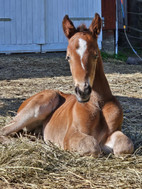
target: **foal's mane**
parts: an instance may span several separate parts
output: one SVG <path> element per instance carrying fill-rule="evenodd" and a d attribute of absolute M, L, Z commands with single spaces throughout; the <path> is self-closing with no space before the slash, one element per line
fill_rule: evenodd
<path fill-rule="evenodd" d="M 86 26 L 85 24 L 81 24 L 81 25 L 77 27 L 77 32 L 89 32 L 89 30 Z"/>

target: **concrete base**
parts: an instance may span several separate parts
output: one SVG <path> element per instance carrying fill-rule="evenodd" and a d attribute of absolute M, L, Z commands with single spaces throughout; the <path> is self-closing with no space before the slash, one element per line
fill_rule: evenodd
<path fill-rule="evenodd" d="M 102 49 L 103 51 L 109 54 L 114 54 L 115 52 L 115 36 L 114 38 L 115 34 L 114 36 L 114 30 L 105 30 L 104 29 L 103 34 Z"/>

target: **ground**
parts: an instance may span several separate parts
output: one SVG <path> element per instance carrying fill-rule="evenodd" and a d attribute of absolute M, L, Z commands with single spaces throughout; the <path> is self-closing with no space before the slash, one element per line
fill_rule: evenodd
<path fill-rule="evenodd" d="M 142 65 L 127 65 L 126 63 L 113 59 L 106 59 L 104 65 L 104 69 L 111 88 L 113 93 L 119 100 L 122 105 L 124 113 L 124 119 L 122 128 L 123 132 L 133 140 L 135 148 L 135 152 L 132 156 L 120 158 L 116 158 L 112 155 L 111 155 L 96 159 L 92 157 L 81 157 L 77 154 L 66 152 L 49 143 L 49 145 L 45 145 L 42 139 L 30 136 L 22 136 L 18 138 L 14 138 L 10 145 L 0 145 L 0 182 L 1 188 L 84 188 L 142 188 Z M 45 89 L 57 89 L 69 93 L 74 93 L 74 87 L 68 64 L 65 59 L 65 53 L 49 53 L 45 54 L 34 54 L 12 55 L 0 55 L 0 128 L 10 121 L 15 114 L 20 104 L 27 98 L 36 93 Z"/>

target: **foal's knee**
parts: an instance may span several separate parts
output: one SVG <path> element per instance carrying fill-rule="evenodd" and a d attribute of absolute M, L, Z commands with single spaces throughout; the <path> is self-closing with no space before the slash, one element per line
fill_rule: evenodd
<path fill-rule="evenodd" d="M 124 154 L 132 154 L 134 150 L 134 146 L 133 143 L 130 138 L 129 138 L 120 131 L 115 131 L 117 132 L 112 133 L 112 135 L 110 136 L 105 144 L 105 150 L 106 148 L 109 152 L 113 152 L 115 154 L 113 155 L 120 156 Z"/>
<path fill-rule="evenodd" d="M 119 156 L 125 154 L 132 154 L 134 150 L 134 146 L 133 143 L 130 138 L 129 138 L 125 135 L 123 133 L 117 136 L 119 137 L 116 137 L 116 141 L 115 141 L 113 149 L 114 155 Z"/>
<path fill-rule="evenodd" d="M 101 149 L 96 139 L 92 136 L 87 136 L 85 137 L 81 140 L 80 141 L 78 145 L 78 152 L 82 155 L 91 155 L 95 157 L 100 155 L 101 153 Z"/>

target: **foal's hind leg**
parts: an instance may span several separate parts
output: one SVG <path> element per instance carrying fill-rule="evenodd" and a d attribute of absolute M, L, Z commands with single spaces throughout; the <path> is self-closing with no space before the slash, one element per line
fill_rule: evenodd
<path fill-rule="evenodd" d="M 9 124 L 2 128 L 0 132 L 0 136 L 6 136 L 12 133 L 17 132 L 24 128 L 25 127 L 30 130 L 33 129 L 33 124 L 36 127 L 44 121 L 47 117 L 49 115 L 56 109 L 59 103 L 59 94 L 55 91 L 46 90 L 37 94 L 23 102 L 19 109 L 20 110 L 16 116 L 13 119 L 10 124 Z M 31 127 L 32 125 L 32 129 Z"/>
<path fill-rule="evenodd" d="M 113 152 L 114 154 L 114 155 L 118 156 L 126 154 L 132 154 L 134 150 L 133 142 L 125 135 L 120 131 L 116 131 L 110 135 L 105 143 L 105 144 L 103 148 L 103 149 L 105 153 L 109 153 Z"/>

